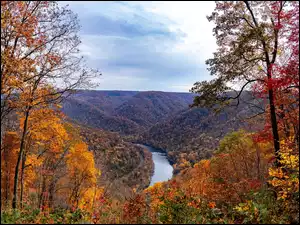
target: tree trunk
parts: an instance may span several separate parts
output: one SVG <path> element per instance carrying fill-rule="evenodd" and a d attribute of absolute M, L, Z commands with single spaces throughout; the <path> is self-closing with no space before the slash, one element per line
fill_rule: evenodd
<path fill-rule="evenodd" d="M 260 150 L 256 143 L 254 141 L 253 147 L 255 148 L 256 152 L 256 156 L 257 164 L 256 162 L 257 170 L 257 179 L 261 181 L 263 181 L 263 174 L 261 174 L 261 168 L 260 170 L 261 166 L 260 163 L 261 161 Z"/>
<path fill-rule="evenodd" d="M 51 208 L 53 207 L 54 203 L 54 194 L 56 183 L 57 182 L 53 179 L 50 184 L 49 187 L 49 200 L 48 207 Z"/>
<path fill-rule="evenodd" d="M 9 191 L 10 188 L 9 185 L 9 174 L 10 176 L 9 172 L 8 167 L 9 169 L 8 164 L 8 150 L 6 149 L 4 149 L 3 156 L 4 156 L 5 168 L 5 207 L 9 206 L 8 205 Z M 4 172 L 3 170 L 2 172 Z M 2 198 L 1 199 L 2 201 Z"/>
<path fill-rule="evenodd" d="M 94 193 L 92 205 L 92 210 L 94 210 L 95 201 L 97 186 L 97 184 L 95 184 L 94 191 Z"/>
<path fill-rule="evenodd" d="M 25 119 L 23 129 L 19 153 L 18 158 L 15 169 L 14 182 L 13 199 L 12 204 L 12 208 L 15 209 L 17 208 L 17 192 L 18 184 L 19 168 L 23 152 L 24 149 L 25 139 L 26 134 L 27 130 L 28 120 L 30 108 L 28 108 L 25 115 Z"/>
<path fill-rule="evenodd" d="M 275 153 L 275 166 L 279 167 L 280 165 L 280 161 L 279 163 L 280 157 L 279 153 L 280 151 L 279 135 L 278 131 L 276 114 L 276 110 L 274 102 L 274 95 L 272 87 L 270 87 L 269 90 L 269 98 L 270 106 L 271 122 L 272 128 L 273 138 Z M 271 74 L 268 74 L 268 78 L 270 79 L 271 78 Z"/>
<path fill-rule="evenodd" d="M 43 210 L 44 202 L 44 195 L 46 188 L 46 180 L 45 176 L 42 176 L 42 183 L 41 192 L 39 198 L 39 208 Z"/>
<path fill-rule="evenodd" d="M 20 193 L 21 191 L 20 196 L 20 203 L 22 209 L 23 207 L 23 197 L 24 181 L 24 172 L 25 166 L 26 156 L 25 152 L 23 152 L 22 161 L 21 177 L 21 188 Z"/>

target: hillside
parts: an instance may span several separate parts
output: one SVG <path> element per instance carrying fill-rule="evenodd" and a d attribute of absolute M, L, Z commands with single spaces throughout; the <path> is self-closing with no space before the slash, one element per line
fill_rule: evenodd
<path fill-rule="evenodd" d="M 176 163 L 175 167 L 181 163 L 181 167 L 187 167 L 204 158 L 209 158 L 214 150 L 219 144 L 219 140 L 225 136 L 226 134 L 239 129 L 256 130 L 260 128 L 259 124 L 254 126 L 250 124 L 250 120 L 243 120 L 257 112 L 246 103 L 240 103 L 239 107 L 231 106 L 224 109 L 221 113 L 217 114 L 214 111 L 203 108 L 197 108 L 187 109 L 174 116 L 169 118 L 161 123 L 155 125 L 145 132 L 137 137 L 137 140 L 165 150 L 168 152 L 168 157 L 172 163 Z M 249 100 L 251 96 L 249 94 L 244 94 L 244 100 Z M 176 173 L 180 168 L 174 171 Z"/>
<path fill-rule="evenodd" d="M 92 127 L 102 129 L 109 131 L 118 132 L 122 134 L 130 134 L 135 133 L 142 129 L 139 125 L 132 121 L 118 116 L 113 116 L 91 103 L 85 100 L 82 100 L 82 95 L 78 100 L 75 95 L 75 97 L 68 98 L 68 99 L 64 101 L 62 111 L 69 117 L 79 122 Z M 97 103 L 100 104 L 102 103 Z"/>
<path fill-rule="evenodd" d="M 77 90 L 77 92 L 73 95 L 72 96 L 74 99 L 81 100 L 91 104 L 101 110 L 107 113 L 113 113 L 114 109 L 130 99 L 139 92 L 135 91 L 108 91 L 86 90 Z"/>
<path fill-rule="evenodd" d="M 175 164 L 175 173 L 183 168 L 188 167 L 203 158 L 209 158 L 212 152 L 218 144 L 220 139 L 228 133 L 240 128 L 251 129 L 256 129 L 259 127 L 250 127 L 243 119 L 258 112 L 257 105 L 263 107 L 261 102 L 254 100 L 251 92 L 246 91 L 242 93 L 238 107 L 233 106 L 238 102 L 232 102 L 232 106 L 229 106 L 218 114 L 215 114 L 214 111 L 203 108 L 188 108 L 193 101 L 194 94 L 188 93 L 177 93 L 150 91 L 145 92 L 123 91 L 86 91 L 80 91 L 63 103 L 63 111 L 66 115 L 75 120 L 90 127 L 97 128 L 109 131 L 117 132 L 129 141 L 133 141 L 142 142 L 167 151 L 169 160 Z M 226 96 L 236 96 L 235 92 L 228 92 Z"/>
<path fill-rule="evenodd" d="M 92 127 L 120 133 L 120 134 L 127 135 L 137 134 L 143 132 L 151 126 L 165 119 L 170 116 L 174 115 L 178 112 L 185 109 L 192 103 L 193 95 L 189 93 L 179 93 L 157 92 L 151 91 L 147 92 L 125 91 L 91 91 L 84 90 L 77 93 L 64 101 L 62 111 L 69 117 L 82 123 Z"/>
<path fill-rule="evenodd" d="M 115 115 L 122 116 L 129 119 L 146 128 L 148 128 L 172 115 L 176 114 L 177 112 L 187 108 L 187 106 L 191 103 L 193 99 L 193 95 L 186 93 L 174 93 L 158 92 L 151 91 L 147 92 L 141 92 L 136 94 L 129 100 L 119 106 L 115 110 Z"/>
<path fill-rule="evenodd" d="M 80 130 L 80 134 L 88 145 L 89 150 L 93 152 L 96 166 L 101 171 L 101 175 L 98 179 L 99 185 L 104 186 L 107 196 L 113 197 L 121 200 L 130 195 L 132 188 L 137 188 L 137 190 L 142 190 L 149 185 L 153 169 L 153 163 L 151 153 L 142 148 L 137 145 L 124 141 L 118 134 L 98 129 L 90 128 L 73 121 L 73 124 Z"/>

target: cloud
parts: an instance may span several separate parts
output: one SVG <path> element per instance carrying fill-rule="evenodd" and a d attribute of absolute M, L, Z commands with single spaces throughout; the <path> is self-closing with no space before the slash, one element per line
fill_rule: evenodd
<path fill-rule="evenodd" d="M 103 74 L 100 80 L 100 89 L 139 90 L 188 91 L 196 80 L 210 79 L 204 61 L 211 56 L 215 48 L 215 40 L 212 34 L 213 25 L 208 23 L 206 16 L 212 12 L 215 4 L 208 2 L 68 2 L 72 10 L 78 14 L 82 28 L 80 34 L 82 40 L 81 51 L 86 58 L 90 66 L 99 68 Z M 64 1 L 58 4 L 66 4 Z"/>

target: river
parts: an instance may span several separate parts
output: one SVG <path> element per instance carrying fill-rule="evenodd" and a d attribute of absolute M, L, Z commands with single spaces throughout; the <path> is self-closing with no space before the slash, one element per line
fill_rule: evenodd
<path fill-rule="evenodd" d="M 172 178 L 173 172 L 173 168 L 170 164 L 167 158 L 167 154 L 164 152 L 158 149 L 145 145 L 140 145 L 142 146 L 149 150 L 152 154 L 152 158 L 154 163 L 154 173 L 151 179 L 151 182 L 149 186 L 151 186 L 155 183 L 158 182 L 167 181 Z"/>

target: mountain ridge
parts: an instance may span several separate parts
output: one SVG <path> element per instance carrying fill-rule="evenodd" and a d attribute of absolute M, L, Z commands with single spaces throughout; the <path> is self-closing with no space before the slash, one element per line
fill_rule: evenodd
<path fill-rule="evenodd" d="M 244 117 L 249 116 L 256 112 L 251 105 L 254 101 L 251 92 L 246 91 L 240 96 L 244 99 L 239 102 L 239 106 L 233 107 L 238 101 L 233 101 L 230 106 L 226 106 L 219 114 L 215 114 L 214 110 L 210 109 L 196 107 L 190 108 L 196 94 L 190 93 L 180 93 L 157 91 L 81 91 L 65 101 L 63 105 L 63 111 L 71 118 L 91 127 L 102 129 L 112 132 L 116 132 L 123 136 L 127 141 L 140 142 L 151 145 L 156 148 L 164 149 L 168 154 L 168 158 L 175 166 L 182 165 L 190 165 L 204 158 L 209 158 L 214 150 L 218 145 L 219 140 L 228 133 L 242 128 L 252 130 L 243 119 Z M 181 170 L 185 166 L 180 166 L 174 172 Z M 230 91 L 227 96 L 234 95 Z M 247 102 L 251 102 L 250 106 Z M 109 105 L 112 107 L 105 107 Z"/>

